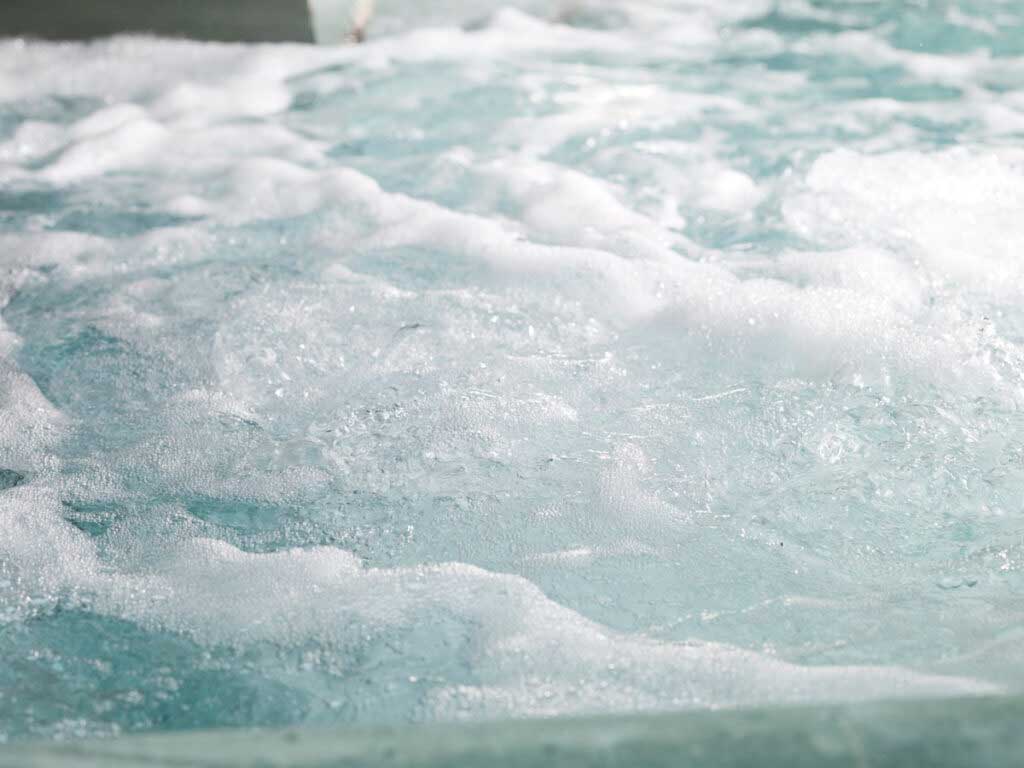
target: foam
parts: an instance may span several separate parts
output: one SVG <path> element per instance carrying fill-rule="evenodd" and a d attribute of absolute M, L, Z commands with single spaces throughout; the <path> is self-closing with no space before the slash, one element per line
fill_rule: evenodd
<path fill-rule="evenodd" d="M 21 481 L 0 491 L 0 651 L 20 660 L 0 703 L 0 739 L 196 725 L 375 722 L 992 692 L 1024 685 L 1007 647 L 1024 572 L 1019 532 L 1024 355 L 1021 348 L 1022 153 L 1011 145 L 1021 112 L 1020 59 L 986 50 L 956 14 L 919 8 L 914 29 L 875 6 L 615 0 L 552 14 L 529 4 L 477 14 L 460 2 L 387 13 L 360 47 L 228 46 L 130 37 L 82 45 L 0 42 L 0 226 L 0 471 Z"/>
<path fill-rule="evenodd" d="M 803 668 L 715 643 L 672 644 L 610 632 L 552 601 L 527 580 L 456 563 L 408 569 L 364 569 L 353 555 L 330 547 L 285 551 L 265 555 L 247 554 L 219 540 L 170 538 L 167 550 L 147 548 L 127 573 L 102 568 L 86 536 L 55 518 L 53 499 L 27 489 L 4 497 L 5 563 L 13 561 L 24 604 L 39 603 L 34 593 L 57 597 L 156 629 L 175 629 L 207 645 L 301 647 L 313 637 L 325 649 L 329 665 L 344 664 L 354 649 L 427 628 L 453 619 L 463 629 L 468 655 L 464 660 L 477 683 L 436 687 L 418 717 L 529 715 L 698 706 L 713 700 L 717 706 L 781 701 L 844 700 L 891 695 L 977 694 L 997 691 L 996 687 L 967 679 L 919 675 L 896 668 Z M 445 662 L 431 658 L 435 650 L 420 648 L 418 661 L 425 675 Z M 60 568 L 50 567 L 53 552 L 59 553 Z M 119 534 L 137 538 L 138 528 Z"/>
<path fill-rule="evenodd" d="M 1024 200 L 1024 175 L 1019 164 L 996 153 L 982 153 L 959 149 L 932 155 L 897 153 L 867 157 L 843 150 L 817 159 L 807 178 L 808 193 L 797 197 L 784 208 L 788 221 L 803 234 L 821 241 L 882 243 L 909 252 L 910 257 L 923 260 L 940 275 L 959 280 L 984 280 L 1011 290 L 1019 283 L 1020 253 L 1024 240 L 1024 228 L 1017 214 Z"/>
<path fill-rule="evenodd" d="M 139 163 L 156 150 L 166 137 L 166 132 L 160 124 L 143 118 L 129 121 L 106 130 L 100 129 L 93 135 L 94 127 L 89 126 L 86 133 L 53 164 L 48 168 L 47 176 L 54 181 L 67 183 L 103 173 L 113 168 L 130 167 L 134 157 Z"/>

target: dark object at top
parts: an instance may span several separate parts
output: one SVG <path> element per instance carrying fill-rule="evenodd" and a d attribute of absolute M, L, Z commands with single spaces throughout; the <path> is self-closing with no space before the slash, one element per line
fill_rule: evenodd
<path fill-rule="evenodd" d="M 230 42 L 250 42 L 271 41 L 314 42 L 309 9 L 306 0 L 0 0 L 0 36 L 9 36 L 72 40 L 80 40 L 126 33 L 139 33 Z"/>

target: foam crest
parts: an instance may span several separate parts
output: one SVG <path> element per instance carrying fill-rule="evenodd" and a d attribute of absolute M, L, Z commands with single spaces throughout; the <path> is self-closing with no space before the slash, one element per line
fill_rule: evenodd
<path fill-rule="evenodd" d="M 832 152 L 816 161 L 807 178 L 807 185 L 814 198 L 813 208 L 807 198 L 798 198 L 786 208 L 789 219 L 810 237 L 882 242 L 891 246 L 911 246 L 915 254 L 954 274 L 975 271 L 987 276 L 1002 264 L 1015 264 L 1020 247 L 1021 229 L 1014 214 L 1024 198 L 1024 181 L 1019 158 L 959 149 L 935 154 L 897 153 L 868 158 L 849 151 Z M 977 270 L 970 259 L 985 259 L 984 269 Z"/>
<path fill-rule="evenodd" d="M 74 600 L 85 607 L 159 630 L 176 629 L 205 645 L 302 647 L 314 638 L 322 647 L 321 664 L 343 671 L 346 659 L 367 653 L 377 644 L 416 641 L 425 634 L 460 635 L 464 682 L 449 681 L 435 672 L 445 667 L 443 647 L 409 648 L 425 684 L 418 686 L 427 706 L 417 716 L 545 715 L 635 708 L 690 707 L 713 701 L 719 706 L 765 702 L 850 699 L 891 695 L 980 694 L 998 689 L 970 679 L 918 675 L 896 668 L 804 668 L 715 643 L 672 644 L 611 632 L 550 600 L 528 580 L 456 563 L 407 569 L 366 569 L 350 554 L 330 547 L 249 555 L 219 540 L 170 538 L 167 548 L 152 550 L 128 573 L 100 568 L 88 538 L 57 519 L 45 497 L 32 497 L 30 518 L 11 514 L 10 505 L 27 505 L 27 492 L 5 498 L 4 519 L 10 535 L 5 561 L 13 560 L 28 605 L 38 593 Z M 56 570 L 45 567 L 55 550 L 64 566 Z"/>

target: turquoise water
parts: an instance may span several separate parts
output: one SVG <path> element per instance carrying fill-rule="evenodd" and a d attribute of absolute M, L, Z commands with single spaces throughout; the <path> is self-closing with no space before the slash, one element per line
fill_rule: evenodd
<path fill-rule="evenodd" d="M 375 724 L 1021 692 L 1024 675 L 1024 10 L 1003 2 L 605 2 L 559 9 L 480 7 L 425 24 L 395 11 L 363 47 L 233 47 L 127 37 L 88 45 L 0 42 L 0 660 L 0 740 L 57 739 L 231 725 Z"/>

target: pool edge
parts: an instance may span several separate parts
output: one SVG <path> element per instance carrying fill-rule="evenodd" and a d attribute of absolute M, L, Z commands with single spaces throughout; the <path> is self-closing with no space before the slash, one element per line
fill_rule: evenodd
<path fill-rule="evenodd" d="M 15 745 L 0 749 L 0 768 L 64 768 L 70 766 L 292 766 L 403 766 L 414 767 L 499 766 L 736 766 L 1006 766 L 1024 763 L 1024 695 L 948 699 L 896 700 L 851 704 L 484 722 L 391 727 L 250 729 L 147 734 L 103 741 Z"/>

